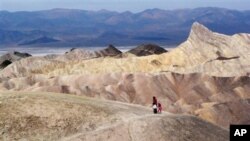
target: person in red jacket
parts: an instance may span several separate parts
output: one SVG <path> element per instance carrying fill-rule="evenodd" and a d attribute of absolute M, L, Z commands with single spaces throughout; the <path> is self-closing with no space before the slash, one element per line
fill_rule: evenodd
<path fill-rule="evenodd" d="M 155 96 L 153 96 L 153 101 L 152 105 L 156 104 L 157 106 L 157 100 Z"/>
<path fill-rule="evenodd" d="M 158 113 L 161 113 L 162 111 L 162 106 L 160 102 L 158 102 L 158 107 L 157 105 L 158 109 Z"/>
<path fill-rule="evenodd" d="M 153 101 L 152 106 L 154 115 L 155 114 L 157 114 L 158 109 L 157 106 L 158 108 L 157 101 L 157 100 L 155 96 L 153 96 Z"/>

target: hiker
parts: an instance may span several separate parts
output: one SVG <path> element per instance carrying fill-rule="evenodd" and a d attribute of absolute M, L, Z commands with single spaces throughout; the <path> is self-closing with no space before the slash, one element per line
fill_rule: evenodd
<path fill-rule="evenodd" d="M 157 114 L 158 108 L 157 110 L 157 105 L 155 104 L 153 104 L 153 113 L 156 114 Z"/>
<path fill-rule="evenodd" d="M 157 100 L 155 96 L 153 96 L 153 101 L 152 105 L 156 104 L 157 106 Z"/>
<path fill-rule="evenodd" d="M 158 109 L 157 108 L 157 100 L 155 96 L 153 96 L 153 100 L 152 107 L 153 105 L 152 109 L 153 107 L 153 113 L 156 114 L 157 114 Z"/>
<path fill-rule="evenodd" d="M 160 102 L 158 102 L 158 107 L 157 105 L 158 109 L 158 113 L 161 113 L 162 111 L 162 106 Z"/>

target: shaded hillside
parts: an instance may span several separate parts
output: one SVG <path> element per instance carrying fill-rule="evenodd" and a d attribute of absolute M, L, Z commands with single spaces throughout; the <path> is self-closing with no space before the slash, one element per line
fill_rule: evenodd
<path fill-rule="evenodd" d="M 193 22 L 197 21 L 205 25 L 211 29 L 220 33 L 231 34 L 242 32 L 250 32 L 249 17 L 250 15 L 248 11 L 240 11 L 218 8 L 207 7 L 207 8 L 186 9 L 180 10 L 173 10 L 149 9 L 138 13 L 124 12 L 116 12 L 104 10 L 98 11 L 73 10 L 67 9 L 55 9 L 42 11 L 26 12 L 14 12 L 0 11 L 0 45 L 14 45 L 21 44 L 26 41 L 35 40 L 43 36 L 62 39 L 60 42 L 56 42 L 46 43 L 47 46 L 103 46 L 110 43 L 118 45 L 132 45 L 146 43 L 154 43 L 162 45 L 177 45 L 182 42 L 187 38 L 189 30 Z M 38 47 L 43 45 L 37 44 Z"/>

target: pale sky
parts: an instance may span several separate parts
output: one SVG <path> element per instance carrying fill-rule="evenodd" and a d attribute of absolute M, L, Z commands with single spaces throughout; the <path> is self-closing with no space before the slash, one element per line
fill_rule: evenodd
<path fill-rule="evenodd" d="M 0 10 L 17 11 L 29 11 L 44 10 L 56 8 L 78 9 L 89 10 L 98 10 L 105 9 L 109 10 L 122 12 L 123 11 L 127 11 L 138 12 L 147 9 L 157 8 L 169 10 L 176 9 L 190 8 L 205 7 L 219 7 L 232 9 L 243 10 L 250 10 L 250 0 L 0 0 Z"/>

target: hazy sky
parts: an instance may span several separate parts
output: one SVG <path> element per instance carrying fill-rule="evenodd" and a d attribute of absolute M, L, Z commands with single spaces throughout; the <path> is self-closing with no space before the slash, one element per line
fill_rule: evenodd
<path fill-rule="evenodd" d="M 116 11 L 125 11 L 127 10 L 135 12 L 141 11 L 149 8 L 172 9 L 188 8 L 205 7 L 220 7 L 233 9 L 244 10 L 250 10 L 250 0 L 0 0 L 0 10 L 18 11 L 23 10 L 27 11 L 42 10 L 56 8 L 65 8 L 76 9 L 93 10 L 97 10 L 104 9 Z"/>

